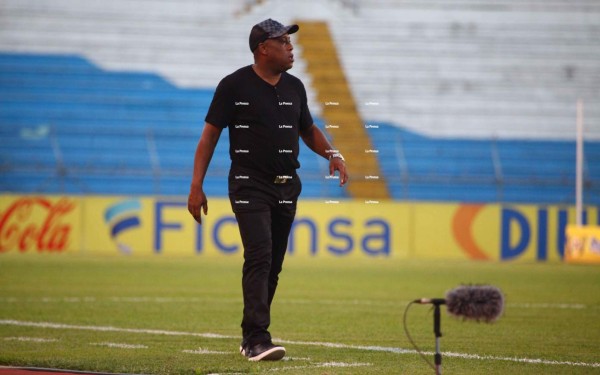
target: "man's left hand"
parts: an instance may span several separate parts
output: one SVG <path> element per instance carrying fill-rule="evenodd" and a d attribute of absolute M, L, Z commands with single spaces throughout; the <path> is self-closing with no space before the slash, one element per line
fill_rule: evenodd
<path fill-rule="evenodd" d="M 346 164 L 345 166 L 345 161 L 340 158 L 334 157 L 332 157 L 329 162 L 329 167 L 330 175 L 333 176 L 336 170 L 337 171 L 339 172 L 340 186 L 339 184 L 340 187 L 346 184 L 349 178 L 347 171 Z"/>

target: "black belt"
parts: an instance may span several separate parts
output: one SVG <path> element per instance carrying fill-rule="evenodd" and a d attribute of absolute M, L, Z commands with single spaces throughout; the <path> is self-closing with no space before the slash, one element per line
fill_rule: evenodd
<path fill-rule="evenodd" d="M 273 181 L 274 184 L 284 184 L 291 180 L 292 180 L 293 176 L 287 175 L 279 175 L 275 177 Z"/>
<path fill-rule="evenodd" d="M 275 175 L 262 173 L 255 170 L 250 170 L 237 167 L 239 168 L 232 169 L 229 173 L 238 174 L 243 174 L 247 176 L 255 176 L 264 180 L 269 181 L 275 184 L 285 184 L 291 181 L 295 178 L 297 178 L 297 175 L 295 171 L 291 173 L 283 173 Z"/>

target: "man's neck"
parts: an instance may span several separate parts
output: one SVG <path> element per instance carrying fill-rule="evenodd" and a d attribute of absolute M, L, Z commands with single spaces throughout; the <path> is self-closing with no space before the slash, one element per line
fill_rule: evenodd
<path fill-rule="evenodd" d="M 279 82 L 282 73 L 271 70 L 265 67 L 255 63 L 252 67 L 255 73 L 262 79 L 268 83 L 274 86 Z"/>

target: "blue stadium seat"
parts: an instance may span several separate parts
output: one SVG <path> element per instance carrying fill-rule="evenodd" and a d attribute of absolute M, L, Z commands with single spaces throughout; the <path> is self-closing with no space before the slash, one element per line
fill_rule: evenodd
<path fill-rule="evenodd" d="M 189 191 L 194 155 L 214 89 L 182 89 L 154 74 L 105 71 L 77 56 L 70 56 L 0 53 L 0 191 L 29 193 L 34 192 L 79 194 L 186 195 Z M 374 147 L 380 150 L 377 157 L 393 199 L 476 202 L 569 203 L 574 202 L 575 144 L 571 141 L 533 141 L 427 138 L 385 122 L 369 122 L 380 126 L 368 131 Z M 304 198 L 347 198 L 347 189 L 340 189 L 335 181 L 323 178 L 329 173 L 327 161 L 313 153 L 301 142 L 300 158 Z M 211 196 L 227 197 L 227 175 L 230 163 L 228 150 L 229 136 L 225 129 L 217 146 L 205 182 L 205 192 Z M 586 142 L 585 183 L 587 204 L 600 204 L 600 142 Z M 315 118 L 317 125 L 323 127 L 322 119 Z"/>

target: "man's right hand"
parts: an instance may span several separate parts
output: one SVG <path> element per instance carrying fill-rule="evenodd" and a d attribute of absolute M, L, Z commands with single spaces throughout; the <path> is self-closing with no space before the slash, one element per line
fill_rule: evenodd
<path fill-rule="evenodd" d="M 203 188 L 192 188 L 188 197 L 188 210 L 195 220 L 202 225 L 201 212 L 202 210 L 206 216 L 207 215 L 208 209 L 207 199 L 202 189 Z"/>

